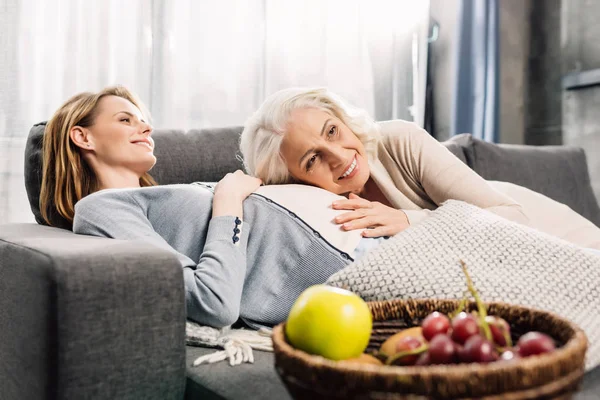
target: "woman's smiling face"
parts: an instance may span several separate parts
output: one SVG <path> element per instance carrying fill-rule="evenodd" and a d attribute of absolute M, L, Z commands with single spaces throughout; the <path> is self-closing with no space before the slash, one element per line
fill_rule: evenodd
<path fill-rule="evenodd" d="M 89 138 L 96 162 L 97 168 L 123 168 L 131 170 L 141 176 L 153 167 L 156 161 L 154 154 L 154 142 L 151 137 L 152 127 L 145 120 L 140 110 L 128 100 L 120 97 L 111 95 L 101 99 L 98 104 L 98 111 L 92 126 L 85 129 L 89 132 Z"/>
<path fill-rule="evenodd" d="M 340 120 L 331 114 L 323 110 L 314 108 L 303 108 L 292 111 L 287 126 L 287 132 L 282 141 L 280 151 L 289 171 L 294 178 L 304 183 L 319 187 L 337 194 L 353 192 L 358 193 L 362 190 L 370 175 L 367 157 L 362 143 L 352 131 Z"/>

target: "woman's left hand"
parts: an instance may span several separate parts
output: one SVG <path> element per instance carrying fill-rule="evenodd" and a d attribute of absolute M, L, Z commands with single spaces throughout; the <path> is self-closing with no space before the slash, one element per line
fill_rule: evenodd
<path fill-rule="evenodd" d="M 351 193 L 348 200 L 339 200 L 332 203 L 332 208 L 339 210 L 354 210 L 337 216 L 334 220 L 335 223 L 342 224 L 342 229 L 346 231 L 358 229 L 365 229 L 362 233 L 362 237 L 372 237 L 391 236 L 404 230 L 409 227 L 409 222 L 405 213 L 401 210 L 395 209 L 375 201 L 373 202 L 362 198 L 355 194 Z"/>

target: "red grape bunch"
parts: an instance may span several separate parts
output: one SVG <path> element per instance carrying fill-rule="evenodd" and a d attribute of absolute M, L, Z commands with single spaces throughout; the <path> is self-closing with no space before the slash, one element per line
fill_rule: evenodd
<path fill-rule="evenodd" d="M 475 288 L 464 264 L 461 260 L 462 268 L 467 280 L 467 286 L 477 305 L 477 312 L 468 313 L 464 311 L 467 298 L 462 300 L 458 308 L 448 316 L 437 311 L 432 312 L 422 322 L 420 327 L 411 328 L 397 333 L 384 342 L 380 348 L 379 355 L 388 365 L 430 365 L 468 363 L 488 363 L 496 361 L 508 361 L 555 351 L 555 343 L 548 335 L 534 331 L 526 333 L 519 338 L 517 344 L 513 346 L 510 327 L 506 321 L 498 316 L 489 315 Z"/>

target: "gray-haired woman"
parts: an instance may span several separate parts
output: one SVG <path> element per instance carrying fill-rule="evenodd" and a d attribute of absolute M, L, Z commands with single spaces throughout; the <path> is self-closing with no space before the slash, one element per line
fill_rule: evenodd
<path fill-rule="evenodd" d="M 395 234 L 427 217 L 429 212 L 450 199 L 461 200 L 485 209 L 510 220 L 536 228 L 581 246 L 600 249 L 600 229 L 564 205 L 522 187 L 504 182 L 488 182 L 472 170 L 426 132 L 413 123 L 401 120 L 374 122 L 365 111 L 348 105 L 343 99 L 326 89 L 290 88 L 279 91 L 268 97 L 258 110 L 248 119 L 241 137 L 240 146 L 247 172 L 262 179 L 265 184 L 302 183 L 320 187 L 337 194 L 348 195 L 348 199 L 334 202 L 332 208 L 350 210 L 335 220 L 346 230 L 361 229 L 364 237 L 378 237 Z"/>

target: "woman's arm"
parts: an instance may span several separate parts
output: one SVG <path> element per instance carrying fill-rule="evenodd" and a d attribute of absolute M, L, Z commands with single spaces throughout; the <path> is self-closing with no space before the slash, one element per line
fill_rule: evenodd
<path fill-rule="evenodd" d="M 439 205 L 449 199 L 461 200 L 485 209 L 510 220 L 526 224 L 528 220 L 520 204 L 509 197 L 497 191 L 485 180 L 461 161 L 440 143 L 425 131 L 415 124 L 404 121 L 390 121 L 382 124 L 382 130 L 389 133 L 385 140 L 389 140 L 388 148 L 398 163 L 403 163 L 433 202 Z"/>
<path fill-rule="evenodd" d="M 262 181 L 258 178 L 247 175 L 239 169 L 233 173 L 228 173 L 219 181 L 214 190 L 213 209 L 213 218 L 218 216 L 231 215 L 243 218 L 243 201 L 261 185 Z"/>

